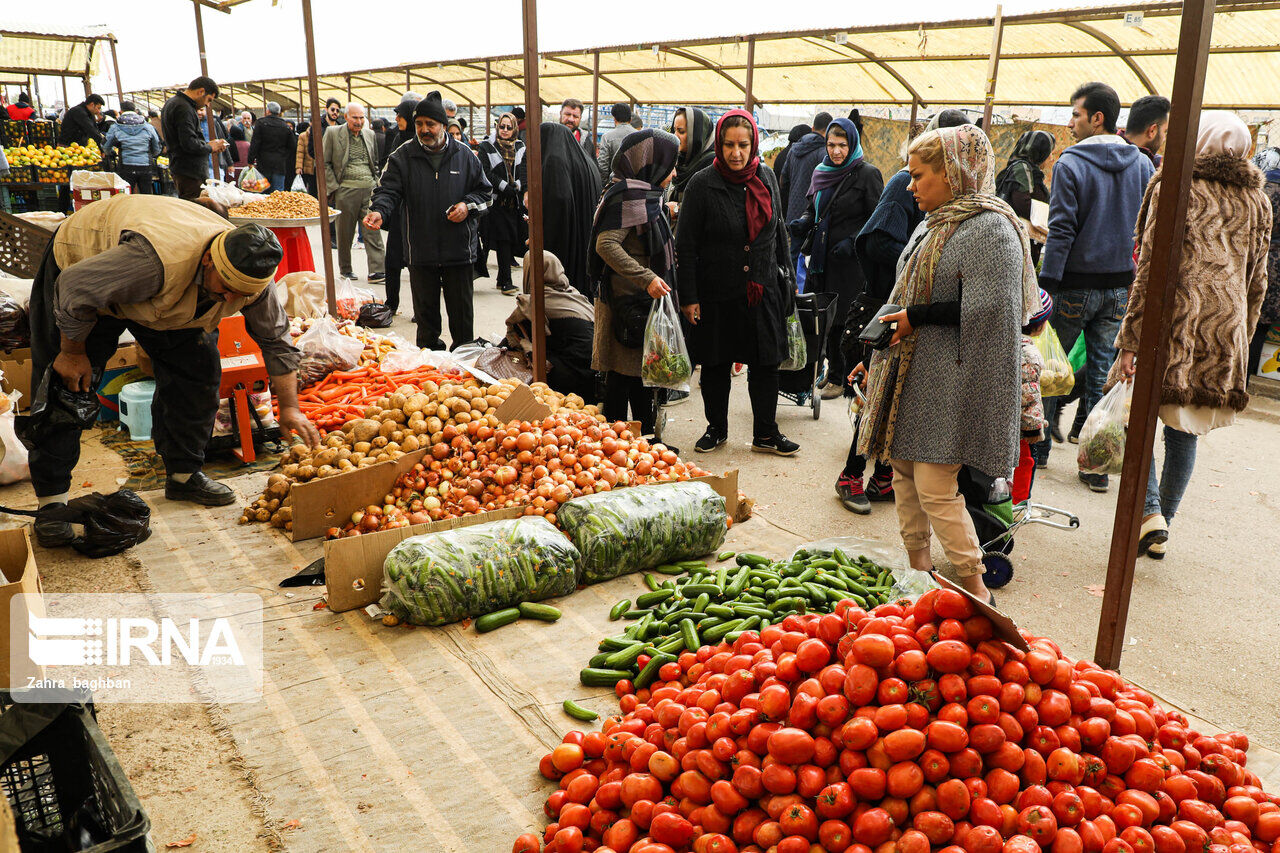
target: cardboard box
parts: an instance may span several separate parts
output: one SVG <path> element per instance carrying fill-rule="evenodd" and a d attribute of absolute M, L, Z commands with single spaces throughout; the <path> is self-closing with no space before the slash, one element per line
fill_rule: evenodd
<path fill-rule="evenodd" d="M 397 459 L 321 479 L 314 479 L 305 483 L 294 483 L 290 491 L 289 502 L 293 509 L 293 528 L 289 535 L 294 542 L 324 536 L 330 528 L 344 526 L 353 512 L 371 504 L 380 506 L 400 475 L 410 470 L 429 452 L 429 447 L 404 455 Z"/>
<path fill-rule="evenodd" d="M 27 527 L 0 530 L 0 578 L 3 582 L 0 586 L 0 690 L 26 686 L 28 677 L 43 677 L 43 669 L 26 659 L 25 655 L 11 667 L 11 601 L 17 594 L 42 595 L 42 588 L 34 556 L 31 547 Z M 43 616 L 43 606 L 36 615 Z"/>
<path fill-rule="evenodd" d="M 1021 634 L 1016 624 L 1006 615 L 984 600 L 978 598 L 935 571 L 931 574 L 940 587 L 958 592 L 970 599 L 977 612 L 988 617 L 992 623 L 995 636 L 1024 652 L 1031 650 L 1029 644 Z"/>
<path fill-rule="evenodd" d="M 14 391 L 21 393 L 22 397 L 19 403 L 19 408 L 23 410 L 29 407 L 32 399 L 32 378 L 33 364 L 31 350 L 27 348 L 22 348 L 0 356 L 0 369 L 3 373 L 2 389 L 6 393 L 11 395 Z"/>
<path fill-rule="evenodd" d="M 409 537 L 459 528 L 481 523 L 521 517 L 524 508 L 512 507 L 451 519 L 329 541 L 325 543 L 325 575 L 329 609 L 338 612 L 364 607 L 380 600 L 385 558 L 399 542 Z M 726 500 L 726 511 L 732 519 L 738 500 L 738 472 L 735 468 L 722 476 L 710 476 L 696 479 L 706 483 Z M 297 528 L 297 510 L 295 505 L 295 533 Z"/>

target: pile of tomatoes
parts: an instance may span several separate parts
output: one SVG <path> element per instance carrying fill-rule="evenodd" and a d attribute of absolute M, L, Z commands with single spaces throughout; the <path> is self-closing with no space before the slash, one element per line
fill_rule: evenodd
<path fill-rule="evenodd" d="M 622 715 L 608 718 L 601 732 L 572 732 L 540 764 L 543 775 L 560 783 L 544 807 L 552 822 L 542 835 L 521 835 L 514 853 L 677 853 L 820 853 L 1242 853 L 1280 853 L 1280 797 L 1266 795 L 1245 765 L 1248 742 L 1242 734 L 1201 735 L 1180 714 L 1163 710 L 1147 693 L 1091 662 L 1067 660 L 1053 641 L 1030 637 L 1027 652 L 994 637 L 992 623 L 961 593 L 935 589 L 915 601 L 881 605 L 868 613 L 845 600 L 833 614 L 787 617 L 780 625 L 742 634 L 734 643 L 703 647 L 664 667 L 649 690 L 618 684 Z"/>

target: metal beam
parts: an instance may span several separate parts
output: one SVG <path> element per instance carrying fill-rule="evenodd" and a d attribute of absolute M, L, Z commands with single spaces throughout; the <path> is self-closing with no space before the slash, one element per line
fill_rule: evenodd
<path fill-rule="evenodd" d="M 590 128 L 592 133 L 593 151 L 598 145 L 599 137 L 597 131 L 599 109 L 600 55 L 598 49 L 593 54 L 592 108 Z"/>
<path fill-rule="evenodd" d="M 529 223 L 529 250 L 530 268 L 526 274 L 531 281 L 532 309 L 531 327 L 532 337 L 532 366 L 534 381 L 546 381 L 546 359 L 544 285 L 544 246 L 543 191 L 541 152 L 541 100 L 539 96 L 538 40 L 536 0 L 521 0 L 524 30 L 524 57 L 525 105 L 528 128 L 526 136 L 526 156 Z"/>
<path fill-rule="evenodd" d="M 1003 20 L 1002 5 L 997 5 L 993 28 L 992 45 L 988 64 L 982 126 L 985 133 L 990 134 L 992 111 L 996 88 L 1004 26 Z"/>
<path fill-rule="evenodd" d="M 746 73 L 746 79 L 744 88 L 745 98 L 745 108 L 748 113 L 754 114 L 755 101 L 753 92 L 755 61 L 755 38 L 750 38 L 748 42 Z"/>
<path fill-rule="evenodd" d="M 202 76 L 208 76 L 207 56 L 205 42 L 202 18 L 201 3 L 197 0 L 193 0 L 198 47 L 199 61 Z M 208 105 L 204 108 L 209 139 L 211 143 L 218 137 L 214 126 L 215 120 L 212 107 Z M 220 160 L 218 152 L 210 152 L 210 178 L 216 181 L 221 179 Z M 227 144 L 231 145 L 228 139 Z"/>
<path fill-rule="evenodd" d="M 468 100 L 468 97 L 455 88 L 447 84 L 442 83 L 417 71 L 406 71 L 407 80 L 410 75 L 416 76 L 421 80 L 429 84 L 453 93 L 463 100 Z"/>
<path fill-rule="evenodd" d="M 1139 80 L 1149 94 L 1156 94 L 1154 85 L 1148 76 L 1127 52 L 1123 50 L 1115 40 L 1087 24 L 1076 22 L 1064 22 L 1066 26 L 1071 27 L 1090 36 L 1110 48 L 1116 57 L 1120 58 Z"/>
<path fill-rule="evenodd" d="M 490 86 L 491 82 L 490 63 L 487 59 L 485 62 L 485 138 L 489 136 L 491 131 L 490 127 L 492 110 L 491 105 L 491 93 Z"/>
<path fill-rule="evenodd" d="M 1169 284 L 1178 280 L 1202 99 L 1214 13 L 1214 0 L 1186 0 L 1183 5 L 1178 57 L 1171 96 L 1172 109 L 1160 184 L 1160 204 L 1156 206 L 1153 239 L 1149 250 L 1147 281 L 1128 430 L 1094 659 L 1105 668 L 1119 668 L 1132 589 L 1139 536 L 1167 358 L 1169 330 L 1175 301 Z"/>
<path fill-rule="evenodd" d="M 598 51 L 597 53 L 597 61 L 593 68 L 589 68 L 585 65 L 570 60 L 564 57 L 544 57 L 544 61 L 561 63 L 582 72 L 595 74 L 598 67 Z M 633 102 L 638 102 L 636 96 L 605 74 L 599 74 L 600 78 L 612 85 Z M 539 73 L 541 78 L 559 77 L 566 75 L 544 74 Z"/>

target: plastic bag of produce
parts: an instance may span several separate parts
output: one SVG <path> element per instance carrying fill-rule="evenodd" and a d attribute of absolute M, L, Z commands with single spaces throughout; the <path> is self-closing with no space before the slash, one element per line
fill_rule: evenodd
<path fill-rule="evenodd" d="M 438 626 L 513 606 L 523 601 L 535 601 L 572 593 L 576 587 L 577 550 L 554 525 L 539 517 L 524 517 L 407 538 L 398 544 L 384 560 L 384 592 L 380 606 L 402 620 L 416 625 Z"/>
<path fill-rule="evenodd" d="M 356 338 L 340 333 L 334 320 L 327 315 L 313 322 L 310 328 L 298 338 L 296 345 L 303 355 L 298 371 L 298 386 L 303 387 L 316 383 L 336 370 L 346 370 L 357 366 L 365 344 Z"/>
<path fill-rule="evenodd" d="M 0 394 L 4 411 L 0 415 L 0 485 L 6 485 L 30 479 L 28 460 L 28 450 L 18 439 L 15 432 L 15 419 L 18 402 L 22 396 L 20 392 L 15 391 L 8 395 Z"/>
<path fill-rule="evenodd" d="M 295 177 L 291 185 L 290 190 L 293 192 L 307 192 L 307 186 L 301 174 L 299 172 Z"/>
<path fill-rule="evenodd" d="M 261 193 L 270 188 L 270 181 L 252 166 L 248 166 L 241 174 L 238 181 L 238 186 L 242 189 L 249 192 Z"/>
<path fill-rule="evenodd" d="M 27 308 L 17 300 L 6 294 L 0 294 L 0 348 L 8 352 L 16 349 L 31 346 L 29 321 Z"/>
<path fill-rule="evenodd" d="M 779 366 L 779 370 L 788 371 L 794 371 L 802 369 L 807 363 L 807 349 L 803 330 L 797 312 L 793 312 L 787 320 L 785 328 L 788 351 L 787 357 Z"/>
<path fill-rule="evenodd" d="M 320 275 L 312 271 L 300 271 L 286 274 L 276 283 L 277 293 L 281 300 L 286 314 L 292 318 L 302 318 L 306 319 L 322 317 L 327 314 L 325 279 Z"/>
<path fill-rule="evenodd" d="M 704 555 L 718 548 L 723 543 L 728 527 L 724 499 L 704 482 L 687 481 L 677 483 L 635 486 L 582 497 L 563 503 L 557 514 L 557 520 L 581 553 L 580 578 L 583 583 L 596 583 L 639 570 Z"/>
<path fill-rule="evenodd" d="M 792 559 L 821 555 L 835 557 L 837 549 L 844 558 L 853 561 L 863 558 L 878 567 L 889 570 L 894 585 L 888 592 L 890 602 L 902 598 L 915 598 L 939 585 L 929 573 L 910 568 L 905 552 L 899 547 L 890 546 L 878 541 L 852 537 L 834 537 L 804 544 L 793 553 Z"/>
<path fill-rule="evenodd" d="M 688 381 L 692 372 L 692 365 L 673 298 L 669 294 L 653 302 L 646 324 L 642 357 L 641 376 L 645 386 L 666 388 L 674 390 L 688 391 Z"/>
<path fill-rule="evenodd" d="M 1070 395 L 1074 387 L 1074 371 L 1055 331 L 1052 326 L 1046 323 L 1041 333 L 1033 339 L 1045 363 L 1040 378 L 1041 397 L 1046 398 Z"/>
<path fill-rule="evenodd" d="M 1078 467 L 1080 472 L 1098 474 L 1120 474 L 1123 466 L 1127 424 L 1133 383 L 1121 381 L 1116 383 L 1090 412 L 1079 434 Z"/>
<path fill-rule="evenodd" d="M 338 317 L 354 321 L 358 320 L 361 307 L 374 301 L 374 292 L 353 286 L 347 279 L 340 279 L 335 284 L 335 298 Z"/>

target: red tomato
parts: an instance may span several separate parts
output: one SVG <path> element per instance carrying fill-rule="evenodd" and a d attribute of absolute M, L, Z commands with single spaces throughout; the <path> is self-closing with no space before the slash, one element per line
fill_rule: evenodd
<path fill-rule="evenodd" d="M 1057 832 L 1058 828 L 1057 822 L 1051 810 L 1043 806 L 1031 806 L 1023 809 L 1018 815 L 1017 826 L 1018 832 L 1031 838 L 1043 846 L 1049 846 Z"/>
<path fill-rule="evenodd" d="M 954 590 L 941 590 L 933 603 L 933 608 L 938 617 L 945 619 L 951 619 L 962 620 L 970 618 L 973 614 L 973 608 L 972 601 L 966 596 Z"/>
<path fill-rule="evenodd" d="M 1036 841 L 1025 835 L 1013 835 L 1003 845 L 1003 853 L 1039 853 L 1040 847 Z"/>
<path fill-rule="evenodd" d="M 903 833 L 897 841 L 896 850 L 900 853 L 930 853 L 931 849 L 929 839 L 924 833 L 914 829 L 909 829 Z"/>
<path fill-rule="evenodd" d="M 558 853 L 579 853 L 583 848 L 584 835 L 581 829 L 575 826 L 560 828 L 554 836 L 552 843 Z"/>
<path fill-rule="evenodd" d="M 1050 779 L 1074 783 L 1080 769 L 1078 756 L 1068 748 L 1060 747 L 1051 752 L 1047 758 L 1047 774 Z"/>
<path fill-rule="evenodd" d="M 853 836 L 852 831 L 848 824 L 841 820 L 826 820 L 819 826 L 818 840 L 823 850 L 832 853 L 844 853 L 853 843 Z"/>
<path fill-rule="evenodd" d="M 540 853 L 541 849 L 541 843 L 538 836 L 532 833 L 526 833 L 519 836 L 516 840 L 512 849 L 512 853 Z"/>
<path fill-rule="evenodd" d="M 923 787 L 924 781 L 923 773 L 919 765 L 909 761 L 905 761 L 893 765 L 889 770 L 887 776 L 887 789 L 890 796 L 907 800 Z"/>
<path fill-rule="evenodd" d="M 894 829 L 894 823 L 892 818 L 886 810 L 877 807 L 869 809 L 857 818 L 853 827 L 853 837 L 859 843 L 874 848 L 888 840 Z"/>
<path fill-rule="evenodd" d="M 1000 853 L 1003 846 L 1003 840 L 998 829 L 991 826 L 981 825 L 975 825 L 965 836 L 962 846 L 968 853 Z"/>
<path fill-rule="evenodd" d="M 1061 827 L 1056 834 L 1051 849 L 1053 853 L 1083 853 L 1083 842 L 1080 835 L 1075 830 L 1068 827 Z"/>
<path fill-rule="evenodd" d="M 955 824 L 949 816 L 939 811 L 922 811 L 914 815 L 912 826 L 917 830 L 924 834 L 932 845 L 945 845 L 951 841 L 955 833 Z"/>
<path fill-rule="evenodd" d="M 643 800 L 658 801 L 663 797 L 662 783 L 654 776 L 647 773 L 631 773 L 622 780 L 620 796 L 622 804 L 629 809 L 637 802 Z"/>
<path fill-rule="evenodd" d="M 848 782 L 859 800 L 866 802 L 877 802 L 885 796 L 887 789 L 887 775 L 885 771 L 877 768 L 865 767 L 854 770 L 848 777 Z"/>
<path fill-rule="evenodd" d="M 969 745 L 969 733 L 959 724 L 937 720 L 928 725 L 926 733 L 929 746 L 942 752 L 947 753 L 957 752 Z"/>
<path fill-rule="evenodd" d="M 796 651 L 796 664 L 801 672 L 809 673 L 818 672 L 830 662 L 831 656 L 831 649 L 822 639 L 810 639 L 802 641 Z"/>
<path fill-rule="evenodd" d="M 802 764 L 807 762 L 813 757 L 815 748 L 813 736 L 800 728 L 780 728 L 769 735 L 767 743 L 768 754 L 784 764 Z"/>
<path fill-rule="evenodd" d="M 681 815 L 673 813 L 665 813 L 654 816 L 650 828 L 650 835 L 654 840 L 668 845 L 674 848 L 679 848 L 689 844 L 694 837 L 695 829 L 692 823 Z"/>
<path fill-rule="evenodd" d="M 1059 793 L 1054 797 L 1051 808 L 1060 826 L 1065 827 L 1075 826 L 1084 819 L 1085 814 L 1083 801 L 1075 792 L 1064 791 Z"/>
<path fill-rule="evenodd" d="M 1120 834 L 1119 838 L 1129 844 L 1135 853 L 1155 853 L 1155 845 L 1153 837 L 1149 831 L 1139 826 L 1131 826 L 1124 829 Z"/>
<path fill-rule="evenodd" d="M 937 786 L 935 793 L 939 810 L 945 814 L 953 820 L 960 820 L 969 814 L 971 802 L 971 797 L 968 789 L 960 779 L 948 779 Z"/>
<path fill-rule="evenodd" d="M 893 731 L 886 735 L 884 741 L 885 752 L 891 761 L 898 762 L 908 761 L 917 757 L 925 748 L 925 733 L 918 730 L 906 728 Z"/>
<path fill-rule="evenodd" d="M 875 697 L 879 682 L 879 677 L 875 669 L 863 663 L 857 663 L 847 668 L 844 690 L 845 694 L 852 706 L 861 706 L 868 705 Z"/>
<path fill-rule="evenodd" d="M 932 669 L 942 673 L 960 673 L 965 671 L 969 665 L 972 655 L 971 649 L 963 642 L 956 640 L 942 640 L 935 643 L 929 648 L 926 658 L 929 665 Z"/>
<path fill-rule="evenodd" d="M 800 835 L 812 842 L 817 839 L 819 821 L 813 810 L 803 804 L 793 804 L 785 809 L 779 818 L 779 824 L 786 835 Z"/>
<path fill-rule="evenodd" d="M 1151 832 L 1157 853 L 1185 853 L 1186 845 L 1181 836 L 1169 826 L 1158 825 L 1151 828 Z"/>

